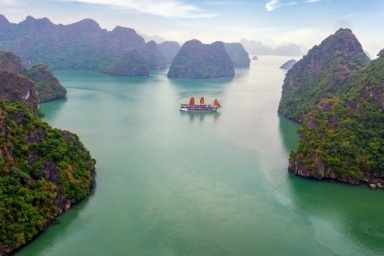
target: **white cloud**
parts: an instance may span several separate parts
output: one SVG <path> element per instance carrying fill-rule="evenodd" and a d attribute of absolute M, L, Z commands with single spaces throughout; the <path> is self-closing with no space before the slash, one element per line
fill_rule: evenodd
<path fill-rule="evenodd" d="M 298 3 L 293 1 L 294 2 L 284 3 L 280 3 L 280 1 L 278 0 L 271 0 L 267 3 L 266 4 L 265 8 L 266 6 L 267 11 L 271 12 L 272 11 L 283 6 L 295 5 Z"/>
<path fill-rule="evenodd" d="M 272 0 L 268 2 L 265 7 L 266 7 L 267 11 L 272 11 L 277 8 L 279 7 L 279 1 L 277 0 Z"/>
<path fill-rule="evenodd" d="M 214 13 L 205 11 L 194 5 L 187 4 L 179 0 L 164 0 L 160 1 L 156 0 L 142 0 L 140 1 L 134 0 L 74 0 L 61 0 L 67 2 L 76 2 L 86 4 L 97 5 L 101 5 L 114 7 L 136 11 L 136 12 L 150 14 L 170 18 L 212 18 L 218 16 Z"/>
<path fill-rule="evenodd" d="M 313 3 L 320 2 L 323 0 L 307 0 L 306 3 Z"/>

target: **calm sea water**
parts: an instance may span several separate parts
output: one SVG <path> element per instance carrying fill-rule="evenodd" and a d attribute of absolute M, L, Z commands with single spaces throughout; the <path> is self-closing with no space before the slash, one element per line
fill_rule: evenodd
<path fill-rule="evenodd" d="M 51 227 L 16 255 L 250 255 L 380 255 L 384 250 L 383 191 L 372 191 L 366 187 L 315 181 L 295 177 L 287 173 L 287 164 L 290 150 L 294 149 L 298 142 L 297 130 L 300 126 L 276 114 L 285 72 L 278 68 L 288 57 L 262 57 L 252 62 L 251 69 L 238 69 L 234 79 L 190 80 L 171 80 L 166 77 L 166 71 L 153 72 L 149 78 L 132 78 L 109 76 L 87 71 L 60 71 L 55 73 L 68 92 L 67 99 L 41 105 L 47 122 L 52 126 L 76 132 L 97 161 L 96 193 L 72 210 L 60 217 L 60 224 Z M 207 102 L 218 98 L 223 108 L 216 114 L 201 114 L 181 113 L 178 108 L 180 103 L 188 102 L 191 96 L 204 96 Z"/>

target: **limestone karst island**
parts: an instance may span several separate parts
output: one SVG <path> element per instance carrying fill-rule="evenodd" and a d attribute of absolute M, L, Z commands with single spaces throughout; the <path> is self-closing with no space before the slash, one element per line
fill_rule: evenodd
<path fill-rule="evenodd" d="M 204 1 L 178 0 L 156 1 L 54 0 L 48 1 L 0 0 L 0 162 L 0 256 L 59 255 L 208 255 L 212 256 L 279 255 L 382 255 L 384 250 L 383 194 L 384 172 L 384 38 L 380 24 L 384 24 L 384 1 L 346 1 L 305 0 L 292 2 L 280 0 Z"/>

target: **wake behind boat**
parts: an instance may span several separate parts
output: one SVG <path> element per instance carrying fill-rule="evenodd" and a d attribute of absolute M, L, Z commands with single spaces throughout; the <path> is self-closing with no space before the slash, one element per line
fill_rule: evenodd
<path fill-rule="evenodd" d="M 218 109 L 221 108 L 220 104 L 217 99 L 215 99 L 213 104 L 206 104 L 204 101 L 204 97 L 202 97 L 201 96 L 200 101 L 197 105 L 195 102 L 195 101 L 194 97 L 191 97 L 190 100 L 189 104 L 181 104 L 180 107 L 180 111 L 184 111 L 203 112 L 217 112 Z"/>

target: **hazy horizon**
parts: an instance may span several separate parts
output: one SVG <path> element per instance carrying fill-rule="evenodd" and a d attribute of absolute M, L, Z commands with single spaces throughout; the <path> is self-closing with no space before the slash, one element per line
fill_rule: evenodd
<path fill-rule="evenodd" d="M 95 0 L 0 0 L 1 13 L 12 23 L 18 23 L 24 20 L 28 15 L 37 19 L 46 17 L 56 24 L 71 24 L 87 18 L 95 20 L 101 27 L 110 31 L 117 26 L 121 26 L 135 29 L 139 33 L 151 36 L 156 35 L 170 41 L 184 42 L 191 39 L 197 39 L 205 43 L 210 43 L 215 41 L 238 42 L 243 38 L 252 41 L 260 41 L 265 45 L 275 48 L 282 45 L 295 44 L 307 49 L 319 44 L 327 37 L 335 32 L 340 28 L 350 28 L 367 52 L 373 57 L 384 47 L 384 36 L 379 25 L 384 24 L 384 17 L 381 13 L 384 8 L 384 1 L 376 0 L 365 1 L 357 0 L 248 0 L 233 1 L 229 0 L 212 1 L 168 0 L 161 1 L 149 0 L 136 1 L 130 0 L 121 1 Z"/>

